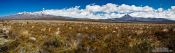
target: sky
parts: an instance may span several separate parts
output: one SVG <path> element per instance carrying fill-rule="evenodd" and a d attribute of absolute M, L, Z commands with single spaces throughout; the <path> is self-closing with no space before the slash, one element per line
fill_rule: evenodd
<path fill-rule="evenodd" d="M 118 17 L 122 16 L 120 15 L 122 13 L 126 13 L 135 12 L 137 13 L 133 13 L 132 15 L 136 16 L 141 13 L 146 14 L 151 13 L 156 14 L 156 16 L 150 15 L 146 17 L 150 17 L 166 17 L 167 15 L 162 16 L 158 15 L 154 12 L 153 13 L 152 11 L 156 11 L 157 13 L 157 10 L 161 11 L 162 15 L 163 13 L 165 14 L 169 13 L 168 18 L 171 18 L 175 16 L 173 11 L 175 8 L 175 7 L 172 6 L 175 6 L 175 0 L 0 0 L 0 16 L 5 16 L 22 12 L 29 12 L 38 13 L 42 11 L 44 7 L 45 11 L 44 11 L 46 14 L 57 13 L 56 15 L 70 16 L 74 15 L 75 14 L 69 15 L 64 15 L 67 13 L 69 13 L 73 11 L 79 11 L 84 13 L 84 12 L 88 13 L 86 11 L 90 12 L 88 15 L 86 14 L 74 16 L 72 17 L 79 17 L 77 16 L 86 17 L 92 17 L 96 16 L 97 18 L 101 18 L 102 16 L 100 15 L 103 15 L 103 18 L 112 17 L 113 14 L 113 17 Z M 147 11 L 145 10 L 149 11 L 150 10 L 151 12 L 144 13 L 142 12 L 137 12 L 135 11 Z M 64 12 L 64 14 L 60 14 L 58 13 L 60 12 Z M 97 11 L 99 7 L 100 10 L 101 8 L 101 11 Z M 79 13 L 75 12 L 73 12 L 77 14 Z M 109 14 L 107 15 L 105 17 L 105 14 Z M 57 9 L 58 10 L 53 10 L 53 9 Z M 109 11 L 110 11 L 110 13 L 106 12 Z M 115 9 L 111 9 L 114 7 Z M 120 14 L 116 14 L 117 13 L 119 13 L 121 13 Z M 109 8 L 109 9 L 106 8 L 110 7 Z M 91 12 L 92 10 L 94 12 Z M 114 14 L 113 12 L 114 12 L 116 13 Z M 107 9 L 102 9 L 105 8 Z M 110 10 L 114 10 L 112 11 Z M 94 13 L 95 11 L 95 15 Z M 94 9 L 95 8 L 97 9 Z M 130 9 L 127 9 L 128 8 Z"/>

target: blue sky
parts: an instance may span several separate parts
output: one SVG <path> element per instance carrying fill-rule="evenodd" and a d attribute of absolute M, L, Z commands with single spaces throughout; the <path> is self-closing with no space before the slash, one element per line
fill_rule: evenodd
<path fill-rule="evenodd" d="M 85 8 L 86 5 L 91 4 L 100 5 L 104 5 L 108 3 L 111 3 L 119 5 L 124 4 L 130 5 L 143 6 L 149 6 L 155 8 L 153 9 L 161 8 L 159 7 L 166 9 L 171 8 L 171 6 L 175 6 L 175 0 L 0 0 L 0 16 L 3 16 L 13 14 L 20 12 L 24 12 L 25 11 L 30 12 L 39 11 L 43 9 L 41 8 L 50 9 L 59 9 L 68 8 L 76 6 L 80 6 L 80 8 Z"/>

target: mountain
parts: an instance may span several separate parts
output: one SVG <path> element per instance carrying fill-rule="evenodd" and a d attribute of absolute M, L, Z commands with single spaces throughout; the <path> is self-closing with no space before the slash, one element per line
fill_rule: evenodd
<path fill-rule="evenodd" d="M 42 13 L 33 13 L 23 12 L 25 13 L 20 13 L 13 15 L 12 15 L 1 17 L 0 18 L 1 22 L 3 20 L 61 20 L 74 21 L 94 21 L 99 22 L 99 20 L 90 19 L 86 18 L 75 18 L 69 17 L 59 16 L 49 15 Z"/>
<path fill-rule="evenodd" d="M 116 18 L 110 19 L 114 22 L 175 22 L 175 21 L 163 18 L 149 18 L 137 17 L 133 17 L 127 14 L 127 15 L 122 16 L 124 17 L 118 18 Z"/>
<path fill-rule="evenodd" d="M 49 15 L 41 13 L 34 13 L 36 14 L 25 12 L 27 13 L 20 13 L 13 15 L 8 16 L 0 17 L 1 20 L 65 20 L 80 21 L 89 21 L 104 22 L 173 22 L 174 24 L 175 21 L 174 20 L 170 20 L 162 18 L 149 18 L 137 17 L 133 17 L 129 15 L 128 14 L 123 16 L 124 17 L 119 18 L 105 19 L 95 19 L 81 18 L 73 18 L 69 17 L 59 16 Z"/>
<path fill-rule="evenodd" d="M 71 19 L 69 17 L 57 16 L 50 15 L 39 13 L 41 14 L 37 14 L 25 13 L 21 13 L 17 14 L 8 16 L 0 17 L 1 20 L 52 20 L 65 19 Z"/>

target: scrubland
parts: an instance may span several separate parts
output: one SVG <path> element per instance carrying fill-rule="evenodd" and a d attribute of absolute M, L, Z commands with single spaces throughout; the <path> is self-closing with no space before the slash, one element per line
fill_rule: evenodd
<path fill-rule="evenodd" d="M 170 52 L 175 52 L 175 24 L 171 23 L 172 24 L 164 23 L 136 23 L 105 23 L 97 22 L 69 21 L 60 21 L 52 20 L 54 21 L 44 20 L 16 20 L 14 21 L 6 21 L 0 22 L 0 53 L 151 53 L 153 49 L 158 48 L 167 48 L 172 51 Z"/>

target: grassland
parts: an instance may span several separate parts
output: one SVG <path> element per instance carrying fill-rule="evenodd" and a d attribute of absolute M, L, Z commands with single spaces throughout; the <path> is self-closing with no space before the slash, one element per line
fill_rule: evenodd
<path fill-rule="evenodd" d="M 46 20 L 14 20 L 12 21 L 6 21 L 0 22 L 0 53 L 151 53 L 153 49 L 158 48 L 167 48 L 173 52 L 175 51 L 175 24 L 171 23 L 172 24 L 164 23 L 166 24 L 150 23 L 109 23 L 93 22 L 73 21 L 58 21 L 54 20 L 50 21 Z"/>

